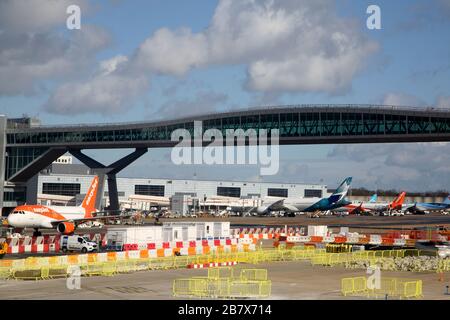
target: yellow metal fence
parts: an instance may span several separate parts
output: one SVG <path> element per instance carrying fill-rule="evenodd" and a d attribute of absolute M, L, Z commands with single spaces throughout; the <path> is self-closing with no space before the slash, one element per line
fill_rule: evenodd
<path fill-rule="evenodd" d="M 421 280 L 393 278 L 381 278 L 379 282 L 373 282 L 369 285 L 366 277 L 354 277 L 352 278 L 343 278 L 341 281 L 341 291 L 344 296 L 359 296 L 374 297 L 378 298 L 383 297 L 391 297 L 403 299 L 419 298 L 423 297 L 422 284 Z"/>
<path fill-rule="evenodd" d="M 220 299 L 231 298 L 262 298 L 269 297 L 271 293 L 271 281 L 267 279 L 267 270 L 263 269 L 241 269 L 239 275 L 235 276 L 233 274 L 236 270 L 229 268 L 212 268 L 208 270 L 208 277 L 195 277 L 183 279 L 175 279 L 173 283 L 173 295 L 176 297 L 201 298 L 216 298 Z"/>
<path fill-rule="evenodd" d="M 336 253 L 327 253 L 325 249 L 318 249 L 308 246 L 302 247 L 298 246 L 290 249 L 282 249 L 278 248 L 259 250 L 251 252 L 216 252 L 208 254 L 191 256 L 151 257 L 141 257 L 131 258 L 124 254 L 108 253 L 101 262 L 99 256 L 90 254 L 47 257 L 34 257 L 17 260 L 0 260 L 0 278 L 5 279 L 11 278 L 16 279 L 46 279 L 60 277 L 65 277 L 69 274 L 68 268 L 75 265 L 80 267 L 82 276 L 110 276 L 121 273 L 127 273 L 144 270 L 161 270 L 183 268 L 193 264 L 220 263 L 234 261 L 239 263 L 250 264 L 268 263 L 278 261 L 292 261 L 309 260 L 314 265 L 330 266 L 339 265 L 344 265 L 348 267 L 353 267 L 352 263 L 356 261 L 365 261 L 375 265 L 379 259 L 390 257 L 403 257 L 420 254 L 419 250 L 397 250 L 363 251 Z M 443 271 L 449 271 L 450 263 L 443 261 L 439 268 Z M 258 275 L 249 274 L 247 280 L 258 280 Z"/>

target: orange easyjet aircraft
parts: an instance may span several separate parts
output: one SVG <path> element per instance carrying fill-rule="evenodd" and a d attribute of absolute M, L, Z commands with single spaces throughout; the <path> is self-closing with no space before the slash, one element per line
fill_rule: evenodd
<path fill-rule="evenodd" d="M 393 201 L 389 203 L 373 202 L 361 203 L 358 205 L 353 204 L 345 206 L 346 209 L 348 209 L 350 214 L 364 213 L 364 212 L 368 213 L 377 212 L 389 211 L 398 210 L 402 210 L 403 203 L 407 192 L 401 192 Z"/>
<path fill-rule="evenodd" d="M 95 176 L 81 205 L 82 206 L 54 206 L 32 205 L 24 205 L 16 207 L 9 215 L 7 219 L 9 225 L 18 228 L 35 228 L 35 235 L 40 235 L 39 229 L 51 229 L 56 228 L 59 233 L 66 234 L 72 234 L 76 228 L 78 224 L 84 221 L 111 218 L 108 216 L 103 216 L 99 218 L 93 216 L 93 213 L 98 213 L 95 207 L 95 203 L 99 184 L 99 178 Z"/>

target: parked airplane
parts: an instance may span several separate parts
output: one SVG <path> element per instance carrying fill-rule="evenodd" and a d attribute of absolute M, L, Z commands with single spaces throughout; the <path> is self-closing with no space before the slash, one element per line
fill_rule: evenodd
<path fill-rule="evenodd" d="M 401 192 L 392 202 L 376 202 L 377 196 L 373 195 L 369 202 L 366 203 L 362 202 L 359 204 L 349 204 L 339 209 L 343 210 L 346 209 L 349 214 L 360 214 L 364 213 L 369 214 L 376 214 L 384 212 L 398 211 L 402 210 L 403 203 L 405 198 L 406 194 L 405 192 Z"/>
<path fill-rule="evenodd" d="M 265 199 L 259 207 L 257 207 L 256 211 L 258 215 L 265 215 L 272 211 L 284 211 L 293 213 L 298 212 L 310 212 L 331 210 L 351 203 L 346 197 L 348 191 L 351 185 L 352 177 L 347 177 L 341 184 L 335 192 L 329 198 L 305 198 L 301 197 L 297 198 L 284 198 L 277 200 L 271 200 Z"/>
<path fill-rule="evenodd" d="M 99 213 L 95 207 L 95 203 L 98 190 L 99 179 L 96 175 L 93 180 L 83 201 L 80 206 L 54 206 L 32 205 L 22 205 L 15 208 L 7 217 L 7 221 L 10 226 L 21 229 L 24 228 L 34 228 L 35 232 L 33 234 L 35 237 L 41 235 L 38 229 L 54 229 L 63 234 L 72 234 L 78 225 L 86 221 L 111 218 L 116 216 L 108 216 L 94 217 L 94 215 Z"/>
<path fill-rule="evenodd" d="M 445 212 L 450 210 L 450 193 L 443 202 L 439 203 L 416 203 L 412 206 L 406 209 L 406 210 L 416 214 L 424 214 L 432 212 L 436 212 L 438 211 Z"/>

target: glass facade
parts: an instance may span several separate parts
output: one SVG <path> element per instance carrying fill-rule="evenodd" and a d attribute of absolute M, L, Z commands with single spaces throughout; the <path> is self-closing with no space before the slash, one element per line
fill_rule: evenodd
<path fill-rule="evenodd" d="M 64 196 L 75 196 L 79 194 L 80 194 L 80 184 L 78 183 L 43 183 L 43 191 L 42 189 L 43 194 L 63 195 Z"/>
<path fill-rule="evenodd" d="M 4 194 L 4 201 L 7 202 L 15 202 L 24 203 L 26 200 L 26 191 L 22 190 L 18 191 L 5 191 Z"/>
<path fill-rule="evenodd" d="M 252 112 L 247 112 L 219 115 L 203 120 L 203 131 L 213 128 L 220 130 L 225 136 L 227 129 L 244 129 L 242 130 L 254 129 L 258 132 L 262 129 L 279 129 L 280 139 L 308 137 L 314 138 L 319 137 L 324 138 L 345 137 L 352 139 L 365 136 L 368 141 L 374 137 L 388 135 L 392 137 L 411 134 L 423 136 L 421 140 L 415 136 L 412 141 L 430 141 L 430 135 L 439 135 L 437 141 L 446 141 L 450 132 L 450 116 L 448 112 L 434 112 L 430 113 L 426 110 L 418 110 L 382 107 L 378 106 L 316 106 L 312 105 L 280 109 L 256 110 Z M 149 144 L 153 142 L 157 145 L 172 146 L 171 135 L 174 130 L 181 128 L 188 129 L 193 135 L 194 121 L 181 120 L 170 124 L 161 123 L 120 125 L 79 127 L 47 128 L 40 127 L 7 129 L 7 145 L 6 178 L 8 179 L 47 150 L 51 146 L 60 146 L 69 147 L 73 145 L 79 147 L 88 144 L 116 143 L 123 147 L 136 145 L 129 142 Z M 286 140 L 281 143 L 289 143 L 293 140 Z"/>
<path fill-rule="evenodd" d="M 6 159 L 5 178 L 7 179 L 9 178 L 26 166 L 45 152 L 49 148 L 35 147 L 25 147 L 11 148 L 9 147 L 5 149 L 7 154 Z"/>
<path fill-rule="evenodd" d="M 234 197 L 239 198 L 241 194 L 241 188 L 237 187 L 217 187 L 217 195 L 220 196 Z"/>
<path fill-rule="evenodd" d="M 305 189 L 304 192 L 304 197 L 307 198 L 316 197 L 321 198 L 322 196 L 322 190 L 309 189 Z"/>
<path fill-rule="evenodd" d="M 363 135 L 403 134 L 412 133 L 417 134 L 450 133 L 450 117 L 409 116 L 400 114 L 366 113 L 362 112 L 328 112 L 294 112 L 247 115 L 210 119 L 203 121 L 203 130 L 214 128 L 221 130 L 225 135 L 226 129 L 241 129 L 246 130 L 251 128 L 256 130 L 263 129 L 279 129 L 281 137 L 348 136 Z M 193 121 L 165 126 L 148 126 L 144 125 L 140 128 L 126 129 L 128 128 L 114 129 L 83 130 L 71 131 L 67 128 L 57 132 L 44 132 L 33 130 L 29 130 L 7 133 L 7 145 L 75 143 L 110 142 L 153 141 L 170 140 L 172 131 L 183 127 L 193 133 Z"/>
<path fill-rule="evenodd" d="M 135 194 L 138 195 L 157 196 L 159 196 L 164 197 L 165 193 L 165 186 L 163 185 L 135 185 Z"/>
<path fill-rule="evenodd" d="M 272 188 L 268 188 L 267 192 L 268 196 L 278 197 L 282 197 L 287 198 L 288 196 L 288 189 Z"/>

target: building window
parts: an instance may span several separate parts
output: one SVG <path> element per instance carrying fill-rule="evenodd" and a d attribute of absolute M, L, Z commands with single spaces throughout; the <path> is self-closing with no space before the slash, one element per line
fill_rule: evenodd
<path fill-rule="evenodd" d="M 304 197 L 307 198 L 316 197 L 321 198 L 322 196 L 322 190 L 309 189 L 305 189 L 304 192 Z"/>
<path fill-rule="evenodd" d="M 278 197 L 282 197 L 287 198 L 288 196 L 288 189 L 272 188 L 268 188 L 267 192 L 268 194 L 268 196 Z"/>
<path fill-rule="evenodd" d="M 239 198 L 241 194 L 241 188 L 237 187 L 217 187 L 217 195 L 221 196 L 234 197 Z"/>
<path fill-rule="evenodd" d="M 43 194 L 63 195 L 64 196 L 75 196 L 79 194 L 80 194 L 80 184 L 78 183 L 43 183 Z"/>
<path fill-rule="evenodd" d="M 4 201 L 7 202 L 25 202 L 26 200 L 26 191 L 5 191 L 4 194 Z"/>
<path fill-rule="evenodd" d="M 164 197 L 165 193 L 165 186 L 163 185 L 135 185 L 135 194 L 138 195 L 158 196 Z"/>
<path fill-rule="evenodd" d="M 118 191 L 118 197 L 123 197 L 125 196 L 125 192 L 123 191 Z M 108 197 L 109 196 L 109 192 L 107 191 L 105 191 L 104 194 L 105 197 Z"/>

